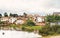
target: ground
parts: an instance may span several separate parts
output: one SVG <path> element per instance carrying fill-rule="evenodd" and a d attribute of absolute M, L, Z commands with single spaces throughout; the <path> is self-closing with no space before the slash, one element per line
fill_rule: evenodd
<path fill-rule="evenodd" d="M 46 36 L 42 38 L 60 38 L 60 35 L 55 35 L 57 36 Z"/>

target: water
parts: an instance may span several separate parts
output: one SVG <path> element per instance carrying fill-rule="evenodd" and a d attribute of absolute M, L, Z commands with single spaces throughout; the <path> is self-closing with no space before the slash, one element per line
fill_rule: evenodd
<path fill-rule="evenodd" d="M 39 38 L 37 37 L 41 38 L 43 36 L 36 34 L 35 35 L 32 31 L 31 33 L 22 31 L 15 31 L 7 30 L 9 31 L 5 30 L 0 30 L 0 38 Z"/>

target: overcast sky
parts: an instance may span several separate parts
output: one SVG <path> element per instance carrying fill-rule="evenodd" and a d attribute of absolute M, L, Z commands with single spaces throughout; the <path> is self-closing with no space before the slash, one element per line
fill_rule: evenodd
<path fill-rule="evenodd" d="M 0 0 L 0 13 L 4 13 L 2 12 L 7 11 L 9 14 L 9 12 L 18 13 L 19 14 L 23 12 L 34 13 L 46 14 L 49 13 L 51 14 L 53 12 L 57 12 L 55 11 L 60 12 L 60 0 Z"/>

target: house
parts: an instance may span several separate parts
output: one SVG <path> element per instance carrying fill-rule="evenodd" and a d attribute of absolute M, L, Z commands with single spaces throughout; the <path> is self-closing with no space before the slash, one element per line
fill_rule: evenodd
<path fill-rule="evenodd" d="M 9 20 L 9 17 L 4 17 L 0 18 L 0 20 L 4 22 Z"/>
<path fill-rule="evenodd" d="M 15 24 L 23 24 L 24 22 L 24 20 L 20 19 L 18 20 L 16 20 Z"/>
<path fill-rule="evenodd" d="M 51 26 L 56 25 L 60 25 L 60 22 L 51 22 L 50 24 Z"/>
<path fill-rule="evenodd" d="M 9 23 L 13 23 L 18 19 L 15 17 L 10 17 L 9 19 Z"/>
<path fill-rule="evenodd" d="M 20 17 L 2 17 L 0 20 L 3 21 L 8 21 L 6 22 L 10 24 L 10 23 L 14 24 L 12 23 L 17 24 L 21 24 L 25 23 L 28 19 L 30 19 L 37 25 L 45 25 L 45 19 L 44 21 L 45 17 L 46 16 L 33 15 L 35 16 L 31 15 L 28 15 L 25 19 L 25 17 L 18 16 Z"/>
<path fill-rule="evenodd" d="M 33 18 L 35 19 L 33 20 L 36 24 L 37 25 L 45 25 L 45 16 L 34 16 Z"/>
<path fill-rule="evenodd" d="M 59 15 L 60 17 L 60 12 L 54 12 L 53 15 Z"/>
<path fill-rule="evenodd" d="M 43 22 L 45 20 L 41 17 L 36 17 L 35 21 L 38 22 Z"/>

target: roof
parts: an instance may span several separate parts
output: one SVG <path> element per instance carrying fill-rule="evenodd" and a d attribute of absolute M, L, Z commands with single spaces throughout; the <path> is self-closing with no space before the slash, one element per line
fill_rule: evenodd
<path fill-rule="evenodd" d="M 60 12 L 55 12 L 52 14 L 60 14 Z"/>

